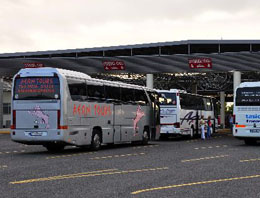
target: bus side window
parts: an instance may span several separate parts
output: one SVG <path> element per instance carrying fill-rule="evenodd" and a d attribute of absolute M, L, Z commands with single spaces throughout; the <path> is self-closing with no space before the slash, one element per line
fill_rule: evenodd
<path fill-rule="evenodd" d="M 84 81 L 68 80 L 68 84 L 70 95 L 71 95 L 71 99 L 74 101 L 85 101 L 87 97 L 86 94 L 86 83 Z"/>
<path fill-rule="evenodd" d="M 87 93 L 88 99 L 100 100 L 104 100 L 105 98 L 104 86 L 102 85 L 98 85 L 88 84 L 87 87 Z"/>
<path fill-rule="evenodd" d="M 107 85 L 105 87 L 105 97 L 107 102 L 114 102 L 119 103 L 121 101 L 120 94 L 120 87 L 115 87 Z"/>
<path fill-rule="evenodd" d="M 145 105 L 148 104 L 148 99 L 144 91 L 145 90 L 135 90 L 135 95 L 134 93 L 135 97 L 135 102 L 141 105 Z"/>
<path fill-rule="evenodd" d="M 188 95 L 184 94 L 180 94 L 180 104 L 182 109 L 186 109 L 187 107 L 187 97 L 186 96 Z"/>
<path fill-rule="evenodd" d="M 134 90 L 129 88 L 121 88 L 121 96 L 122 102 L 127 103 L 134 103 Z"/>

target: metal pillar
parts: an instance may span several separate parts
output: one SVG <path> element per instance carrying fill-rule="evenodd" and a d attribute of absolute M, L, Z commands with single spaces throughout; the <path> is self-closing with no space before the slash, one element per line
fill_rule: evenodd
<path fill-rule="evenodd" d="M 225 128 L 225 92 L 220 92 L 220 104 L 221 102 L 220 117 L 221 123 L 220 123 L 222 128 Z"/>
<path fill-rule="evenodd" d="M 4 84 L 3 86 L 4 83 L 3 78 L 0 78 L 0 128 L 3 128 L 3 88 Z"/>
<path fill-rule="evenodd" d="M 146 82 L 146 86 L 149 88 L 153 88 L 153 74 L 146 74 L 146 80 L 147 78 Z"/>
<path fill-rule="evenodd" d="M 233 74 L 233 94 L 234 94 L 236 89 L 241 82 L 241 72 L 237 71 L 234 71 Z"/>
<path fill-rule="evenodd" d="M 197 94 L 197 83 L 195 81 L 192 85 L 192 92 L 193 94 Z"/>

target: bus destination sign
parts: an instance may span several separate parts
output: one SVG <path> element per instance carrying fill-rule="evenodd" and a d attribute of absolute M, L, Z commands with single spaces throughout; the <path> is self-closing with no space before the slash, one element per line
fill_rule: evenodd
<path fill-rule="evenodd" d="M 103 62 L 104 70 L 108 71 L 111 70 L 125 70 L 125 65 L 124 61 L 105 61 Z"/>
<path fill-rule="evenodd" d="M 211 58 L 192 58 L 194 59 L 189 59 L 189 67 L 192 69 L 198 69 L 202 68 L 207 69 L 211 69 L 212 67 L 212 62 Z"/>
<path fill-rule="evenodd" d="M 16 93 L 20 94 L 29 93 L 55 93 L 56 91 L 56 86 L 54 85 L 58 83 L 53 81 L 58 81 L 54 78 L 50 77 L 39 77 L 37 78 L 20 78 L 16 79 Z"/>

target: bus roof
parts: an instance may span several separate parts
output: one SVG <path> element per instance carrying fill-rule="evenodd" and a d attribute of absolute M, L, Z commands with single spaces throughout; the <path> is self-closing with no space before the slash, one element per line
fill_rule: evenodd
<path fill-rule="evenodd" d="M 27 68 L 21 69 L 18 73 L 19 75 L 23 77 L 35 75 L 33 76 L 40 76 L 45 75 L 50 76 L 48 75 L 53 75 L 53 73 L 58 73 L 65 76 L 75 77 L 88 79 L 91 78 L 89 75 L 79 72 L 63 69 L 47 67 L 43 67 L 39 68 Z"/>
<path fill-rule="evenodd" d="M 244 82 L 240 84 L 237 88 L 246 87 L 260 87 L 260 81 L 256 82 Z"/>
<path fill-rule="evenodd" d="M 67 77 L 79 79 L 83 79 L 89 81 L 105 84 L 115 86 L 119 86 L 127 88 L 144 89 L 147 91 L 154 91 L 156 90 L 147 87 L 131 84 L 115 81 L 111 81 L 99 79 L 91 78 L 91 76 L 81 72 L 74 71 L 63 69 L 47 67 L 42 67 L 38 68 L 25 68 L 20 70 L 16 75 L 20 75 L 21 77 L 38 76 L 53 76 L 54 73 L 60 74 L 65 77 Z"/>
<path fill-rule="evenodd" d="M 169 90 L 156 90 L 157 92 L 162 93 L 182 93 L 191 95 L 198 96 L 206 98 L 210 98 L 213 99 L 214 97 L 209 96 L 205 96 L 193 93 L 189 93 L 184 90 L 175 89 L 171 89 Z"/>

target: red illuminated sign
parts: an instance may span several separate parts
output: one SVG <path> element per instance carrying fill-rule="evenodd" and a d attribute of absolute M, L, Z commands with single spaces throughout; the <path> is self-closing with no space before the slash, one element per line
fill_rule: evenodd
<path fill-rule="evenodd" d="M 192 59 L 189 59 L 189 67 L 192 69 L 203 68 L 207 69 L 211 69 L 212 67 L 212 62 L 211 58 L 196 58 Z"/>
<path fill-rule="evenodd" d="M 55 89 L 53 79 L 51 78 L 20 78 L 16 80 L 16 86 L 17 92 L 18 94 L 25 93 L 55 93 Z"/>
<path fill-rule="evenodd" d="M 113 70 L 125 70 L 125 63 L 122 61 L 104 61 L 103 64 L 104 68 L 106 71 Z"/>
<path fill-rule="evenodd" d="M 44 67 L 44 64 L 42 63 L 23 63 L 25 68 L 35 68 Z"/>

